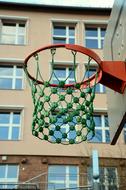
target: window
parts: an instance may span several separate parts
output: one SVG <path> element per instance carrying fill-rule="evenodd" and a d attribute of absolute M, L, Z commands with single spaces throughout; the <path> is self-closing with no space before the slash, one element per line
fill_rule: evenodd
<path fill-rule="evenodd" d="M 108 120 L 108 116 L 103 114 L 96 114 L 94 115 L 95 127 L 95 136 L 89 141 L 92 142 L 104 142 L 109 143 L 110 141 L 109 127 Z"/>
<path fill-rule="evenodd" d="M 16 21 L 12 20 L 2 19 L 1 22 L 0 43 L 5 44 L 14 44 L 23 45 L 27 42 L 24 41 L 26 41 L 25 37 L 26 39 L 26 22 L 22 21 Z"/>
<path fill-rule="evenodd" d="M 0 111 L 0 140 L 18 140 L 20 139 L 21 123 L 21 112 L 17 111 Z"/>
<path fill-rule="evenodd" d="M 71 188 L 78 187 L 79 185 L 79 170 L 78 166 L 59 165 L 51 165 L 53 166 L 49 166 L 48 171 L 48 190 L 53 190 L 54 188 L 56 189 Z"/>
<path fill-rule="evenodd" d="M 125 122 L 124 129 L 124 140 L 126 144 L 126 124 Z"/>
<path fill-rule="evenodd" d="M 106 90 L 105 86 L 99 83 L 96 85 L 96 91 L 94 92 L 99 93 L 105 93 L 106 91 Z M 90 67 L 88 71 L 88 73 L 86 73 L 86 77 L 90 77 L 94 74 L 96 73 L 96 69 L 98 68 L 95 67 Z"/>
<path fill-rule="evenodd" d="M 57 66 L 59 65 L 55 66 L 54 65 L 53 71 L 54 73 L 52 79 L 53 83 L 56 84 L 59 82 L 57 81 L 66 81 L 66 84 L 69 84 L 74 83 L 75 79 L 74 78 L 74 69 L 70 67 L 66 66 L 67 67 L 63 66 Z"/>
<path fill-rule="evenodd" d="M 98 26 L 97 27 L 92 25 L 87 25 L 85 28 L 85 37 L 86 47 L 89 48 L 99 49 L 103 48 L 104 37 L 105 35 L 106 27 Z"/>
<path fill-rule="evenodd" d="M 0 89 L 22 89 L 23 87 L 23 70 L 22 66 L 14 65 L 0 65 Z"/>
<path fill-rule="evenodd" d="M 13 185 L 13 183 L 17 183 L 18 181 L 19 168 L 18 165 L 13 165 L 1 164 L 0 167 L 0 189 L 7 189 L 7 188 L 9 189 L 13 189 L 15 185 Z"/>
<path fill-rule="evenodd" d="M 67 44 L 75 44 L 75 26 L 71 25 L 64 25 L 54 24 L 53 29 L 53 43 L 56 44 L 60 43 Z"/>
<path fill-rule="evenodd" d="M 98 180 L 100 187 L 100 189 L 107 190 L 118 190 L 118 181 L 117 168 L 113 167 L 100 167 L 100 178 Z M 88 184 L 92 185 L 93 178 L 92 173 L 92 168 L 90 168 L 92 167 L 88 168 Z"/>

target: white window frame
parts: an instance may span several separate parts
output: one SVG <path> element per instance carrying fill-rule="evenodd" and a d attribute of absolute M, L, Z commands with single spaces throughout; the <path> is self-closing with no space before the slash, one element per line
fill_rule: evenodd
<path fill-rule="evenodd" d="M 5 15 L 1 16 L 0 14 L 0 44 L 9 45 L 7 44 L 12 45 L 26 45 L 26 40 L 27 32 L 26 34 L 27 30 L 27 19 L 25 18 L 10 16 L 3 16 Z M 6 22 L 8 23 L 12 23 L 16 24 L 15 29 L 16 27 L 16 32 L 14 33 L 2 33 L 2 27 L 4 22 L 6 23 Z M 13 36 L 14 36 L 15 42 L 13 43 L 4 43 L 1 41 L 2 35 Z M 18 32 L 19 24 L 23 24 L 25 25 L 24 29 L 24 33 L 20 33 Z M 24 38 L 24 43 L 22 44 L 18 43 L 18 38 L 19 36 L 23 36 Z"/>
<path fill-rule="evenodd" d="M 101 142 L 97 142 L 93 141 L 93 138 L 91 142 L 94 143 L 109 143 L 107 142 L 106 141 L 106 137 L 105 133 L 106 131 L 110 131 L 109 128 L 109 126 L 106 126 L 105 123 L 105 119 L 106 115 L 107 117 L 109 116 L 105 113 L 102 113 L 96 112 L 95 111 L 94 116 L 100 116 L 101 120 L 101 126 L 97 126 L 96 124 L 95 129 L 96 130 L 102 131 L 101 132 L 102 136 L 102 141 Z"/>
<path fill-rule="evenodd" d="M 7 67 L 12 66 L 13 67 L 13 71 L 12 76 L 5 75 L 1 76 L 0 77 L 0 78 L 5 79 L 11 79 L 12 81 L 12 87 L 8 89 L 11 90 L 9 89 L 14 90 L 20 90 L 24 89 L 24 77 L 23 66 L 20 64 L 12 64 L 8 63 L 7 65 L 5 62 L 5 64 L 0 61 L 0 66 L 4 66 Z M 20 89 L 16 88 L 16 81 L 17 79 L 21 79 L 22 81 L 22 87 Z M 22 76 L 16 76 L 16 70 L 18 66 L 21 67 L 22 67 Z M 0 88 L 0 90 L 6 90 L 9 88 Z"/>
<path fill-rule="evenodd" d="M 3 124 L 5 123 L 0 123 L 0 127 L 2 127 L 4 124 L 4 127 L 8 127 L 8 132 L 9 130 L 8 134 L 8 138 L 3 140 L 0 139 L 0 141 L 17 141 L 21 140 L 21 130 L 22 116 L 22 110 L 21 109 L 17 110 L 19 109 L 8 110 L 10 109 L 0 109 L 0 113 L 9 113 L 10 117 L 9 119 L 9 123 L 5 124 L 7 123 Z M 13 124 L 12 120 L 13 122 L 13 114 L 16 112 L 20 113 L 20 123 L 18 124 Z M 19 138 L 15 140 L 15 139 L 12 138 L 12 135 L 13 127 L 19 127 Z"/>
<path fill-rule="evenodd" d="M 65 23 L 67 24 L 60 22 L 62 23 L 58 22 L 60 23 L 55 22 L 57 23 L 53 22 L 52 25 L 53 25 L 52 28 L 52 42 L 54 45 L 54 39 L 60 39 L 58 40 L 63 39 L 66 41 L 66 44 L 69 44 L 69 39 L 74 39 L 75 43 L 73 44 L 76 44 L 76 26 L 74 22 L 74 24 L 70 23 Z M 66 35 L 54 35 L 53 32 L 55 27 L 59 27 L 57 26 L 61 27 L 65 27 L 66 29 Z M 70 36 L 69 33 L 69 28 L 72 27 L 73 27 L 75 32 L 75 35 L 74 36 Z"/>
<path fill-rule="evenodd" d="M 79 185 L 79 167 L 77 166 L 76 165 L 77 169 L 77 181 L 76 181 L 71 180 L 70 182 L 70 175 L 69 177 L 70 172 L 68 171 L 70 171 L 70 167 L 75 165 L 68 165 L 70 166 L 66 165 L 56 165 L 59 166 L 64 166 L 66 171 L 65 175 L 64 173 L 66 180 L 65 181 L 63 180 L 57 180 L 59 181 L 55 180 L 52 180 L 48 181 L 48 183 L 56 185 L 54 184 L 65 184 L 66 185 L 65 188 L 69 188 L 70 186 L 70 184 L 77 184 L 78 187 Z M 54 175 L 56 174 L 54 173 L 53 173 Z M 53 166 L 55 166 L 54 164 Z"/>
<path fill-rule="evenodd" d="M 58 69 L 62 68 L 66 70 L 66 74 L 65 78 L 60 77 L 59 80 L 64 81 L 69 75 L 69 69 L 72 69 L 72 65 L 68 65 L 66 62 L 66 65 L 61 63 L 57 64 L 54 64 L 54 68 L 52 68 L 55 69 L 55 68 Z M 74 81 L 73 82 L 75 81 L 74 78 L 68 78 L 66 82 L 66 84 L 69 84 L 70 81 Z M 52 81 L 56 79 L 54 78 L 52 78 Z M 74 70 L 74 69 L 73 68 L 73 70 Z M 75 72 L 76 72 L 76 71 L 75 70 Z"/>
<path fill-rule="evenodd" d="M 97 40 L 98 44 L 98 47 L 95 49 L 102 49 L 102 40 L 104 40 L 104 37 L 101 36 L 101 29 L 103 28 L 107 28 L 107 23 L 109 22 L 105 21 L 95 21 L 94 19 L 94 23 L 92 20 L 92 22 L 86 21 L 84 21 L 85 28 L 84 26 L 85 34 L 84 38 L 85 44 L 86 47 L 86 40 L 90 39 L 91 40 Z M 86 28 L 96 28 L 98 32 L 98 34 L 95 38 L 95 36 L 86 36 Z"/>
<path fill-rule="evenodd" d="M 13 164 L 1 164 L 0 166 L 3 165 L 5 166 L 5 177 L 4 178 L 0 178 L 0 183 L 2 184 L 3 183 L 4 188 L 7 188 L 7 185 L 11 184 L 16 183 L 18 182 L 19 174 L 19 165 Z M 8 170 L 9 166 L 17 166 L 17 177 L 15 178 L 7 178 Z M 4 184 L 5 184 L 5 185 L 4 186 Z"/>

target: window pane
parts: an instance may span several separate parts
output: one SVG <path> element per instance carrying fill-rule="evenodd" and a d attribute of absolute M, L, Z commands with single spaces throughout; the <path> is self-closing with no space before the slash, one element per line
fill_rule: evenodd
<path fill-rule="evenodd" d="M 18 31 L 19 34 L 22 34 L 20 33 L 24 34 L 25 30 L 25 24 L 19 24 Z"/>
<path fill-rule="evenodd" d="M 126 131 L 124 129 L 124 140 L 126 144 Z"/>
<path fill-rule="evenodd" d="M 65 44 L 66 44 L 66 39 L 53 39 L 53 43 L 56 44 L 60 43 Z"/>
<path fill-rule="evenodd" d="M 8 44 L 15 44 L 15 36 L 9 35 L 2 35 L 1 38 L 1 43 Z"/>
<path fill-rule="evenodd" d="M 0 66 L 0 76 L 12 76 L 13 74 L 13 66 Z"/>
<path fill-rule="evenodd" d="M 18 36 L 18 44 L 24 44 L 24 36 Z"/>
<path fill-rule="evenodd" d="M 65 181 L 64 183 L 56 184 L 55 185 L 55 189 L 58 189 L 56 190 L 60 189 L 64 189 L 65 187 Z"/>
<path fill-rule="evenodd" d="M 22 79 L 16 79 L 15 89 L 22 89 Z"/>
<path fill-rule="evenodd" d="M 55 76 L 55 75 L 59 78 L 66 78 L 66 69 L 64 68 L 54 68 L 54 74 L 55 72 L 54 78 Z"/>
<path fill-rule="evenodd" d="M 23 75 L 23 71 L 22 67 L 18 66 L 16 68 L 16 76 L 22 76 Z"/>
<path fill-rule="evenodd" d="M 6 168 L 5 165 L 0 165 L 0 178 L 5 178 L 5 172 Z"/>
<path fill-rule="evenodd" d="M 97 126 L 95 127 L 101 126 L 101 116 L 99 115 L 94 115 L 95 126 Z"/>
<path fill-rule="evenodd" d="M 97 37 L 98 35 L 97 28 L 86 28 L 86 37 Z"/>
<path fill-rule="evenodd" d="M 16 31 L 16 24 L 14 23 L 3 23 L 2 29 L 2 33 L 7 34 L 14 34 Z"/>
<path fill-rule="evenodd" d="M 96 69 L 92 69 L 88 68 L 90 69 L 86 68 L 86 78 L 88 78 L 92 76 L 92 75 L 96 73 Z"/>
<path fill-rule="evenodd" d="M 97 49 L 98 47 L 98 41 L 94 39 L 86 39 L 86 47 L 88 48 L 92 48 Z"/>
<path fill-rule="evenodd" d="M 9 165 L 11 166 L 8 166 L 8 169 L 7 178 L 17 178 L 17 168 L 18 170 L 17 166 L 11 165 L 13 166 Z"/>
<path fill-rule="evenodd" d="M 70 27 L 69 30 L 69 36 L 75 36 L 75 31 L 74 27 Z"/>
<path fill-rule="evenodd" d="M 95 136 L 89 141 L 92 142 L 102 142 L 102 131 L 100 130 L 95 130 Z"/>
<path fill-rule="evenodd" d="M 66 35 L 66 27 L 62 26 L 56 26 L 58 27 L 54 27 L 53 34 L 53 35 L 57 35 L 64 36 Z"/>
<path fill-rule="evenodd" d="M 77 169 L 77 167 L 76 166 L 72 166 L 70 167 L 69 168 L 69 172 L 70 174 L 69 179 L 72 181 L 77 181 L 78 174 Z M 75 185 L 75 184 L 74 183 L 74 185 Z"/>
<path fill-rule="evenodd" d="M 1 79 L 0 77 L 0 88 L 3 89 L 12 89 L 12 79 Z"/>
<path fill-rule="evenodd" d="M 101 37 L 104 37 L 105 35 L 106 29 L 105 28 L 101 28 Z"/>
<path fill-rule="evenodd" d="M 18 140 L 19 138 L 19 127 L 13 127 L 12 134 L 12 140 Z"/>
<path fill-rule="evenodd" d="M 20 124 L 20 113 L 14 113 L 13 116 L 13 123 L 16 124 Z"/>
<path fill-rule="evenodd" d="M 69 38 L 69 44 L 75 44 L 75 39 L 71 38 Z"/>
<path fill-rule="evenodd" d="M 9 128 L 8 127 L 4 127 L 0 126 L 0 140 L 7 140 L 8 138 Z"/>
<path fill-rule="evenodd" d="M 109 127 L 108 118 L 107 114 L 105 117 L 104 115 L 105 121 L 105 126 L 108 127 Z"/>
<path fill-rule="evenodd" d="M 0 113 L 0 124 L 8 124 L 10 121 L 10 113 Z"/>
<path fill-rule="evenodd" d="M 105 132 L 106 142 L 110 142 L 110 135 L 109 130 L 106 130 Z"/>
<path fill-rule="evenodd" d="M 74 69 L 70 68 L 69 69 L 69 78 L 72 79 L 74 78 Z"/>

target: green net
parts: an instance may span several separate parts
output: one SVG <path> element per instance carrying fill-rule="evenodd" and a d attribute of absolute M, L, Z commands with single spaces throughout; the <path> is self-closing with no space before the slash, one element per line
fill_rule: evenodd
<path fill-rule="evenodd" d="M 34 106 L 32 126 L 32 134 L 42 140 L 48 141 L 52 143 L 71 144 L 77 144 L 83 141 L 91 140 L 95 134 L 95 123 L 93 117 L 93 112 L 94 110 L 93 105 L 93 101 L 95 97 L 95 89 L 96 83 L 94 83 L 93 88 L 88 80 L 85 89 L 82 82 L 78 83 L 76 81 L 76 52 L 72 51 L 73 59 L 73 66 L 68 76 L 65 80 L 59 80 L 59 77 L 57 77 L 54 67 L 55 62 L 54 60 L 54 56 L 56 52 L 56 49 L 51 49 L 51 53 L 52 59 L 51 63 L 52 71 L 49 80 L 44 82 L 43 77 L 42 79 L 41 72 L 39 66 L 39 57 L 37 53 L 34 57 L 36 64 L 37 69 L 36 76 L 35 80 L 28 77 L 27 67 L 25 71 L 27 78 L 28 78 L 32 93 L 32 97 Z M 89 58 L 86 72 L 85 72 L 83 80 L 89 76 L 89 70 L 91 59 Z M 74 83 L 72 86 L 66 85 L 68 79 L 72 74 L 74 77 Z M 37 82 L 39 76 L 43 82 L 42 84 Z M 51 85 L 55 77 L 55 85 Z M 96 76 L 97 79 L 97 73 Z"/>

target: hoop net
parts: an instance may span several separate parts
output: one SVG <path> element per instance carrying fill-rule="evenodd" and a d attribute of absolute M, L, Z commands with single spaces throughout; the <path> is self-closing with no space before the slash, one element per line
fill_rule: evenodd
<path fill-rule="evenodd" d="M 26 63 L 25 65 L 25 72 L 31 88 L 32 97 L 34 108 L 33 113 L 32 130 L 32 134 L 38 138 L 42 140 L 48 141 L 52 143 L 71 144 L 77 144 L 83 141 L 92 139 L 95 134 L 95 123 L 93 117 L 94 108 L 93 107 L 93 103 L 95 96 L 95 90 L 97 81 L 99 74 L 98 70 L 92 78 L 90 77 L 90 73 L 89 71 L 92 58 L 88 56 L 86 67 L 86 70 L 82 79 L 79 83 L 77 80 L 77 65 L 76 57 L 78 52 L 73 50 L 68 50 L 72 55 L 72 64 L 69 70 L 67 77 L 63 80 L 59 79 L 59 74 L 55 68 L 55 55 L 57 52 L 57 48 L 53 46 L 50 50 L 51 62 L 50 64 L 51 68 L 51 73 L 49 79 L 45 81 L 43 78 L 41 73 L 39 56 L 40 52 L 39 51 L 32 54 L 32 58 L 33 56 L 36 68 L 36 74 L 33 78 L 29 73 Z M 72 83 L 68 83 L 68 79 L 72 79 Z M 25 63 L 30 59 L 28 58 Z"/>

